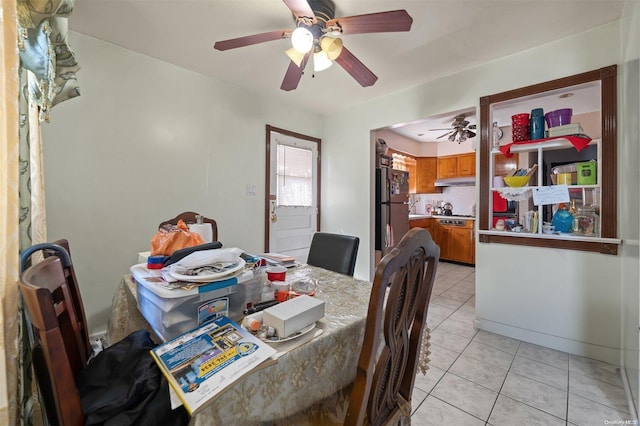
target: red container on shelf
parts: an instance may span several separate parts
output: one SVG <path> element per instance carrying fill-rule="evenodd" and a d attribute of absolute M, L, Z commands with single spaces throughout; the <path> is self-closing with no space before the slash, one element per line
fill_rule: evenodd
<path fill-rule="evenodd" d="M 523 141 L 529 140 L 529 113 L 523 113 L 521 114 L 516 114 L 512 116 L 512 139 L 514 142 Z"/>
<path fill-rule="evenodd" d="M 515 142 L 521 141 L 525 141 L 529 140 L 530 136 L 529 131 L 529 127 L 528 125 L 526 126 L 512 126 L 512 140 Z"/>
<path fill-rule="evenodd" d="M 520 114 L 516 114 L 512 116 L 512 125 L 529 125 L 529 114 L 527 113 L 522 113 Z"/>

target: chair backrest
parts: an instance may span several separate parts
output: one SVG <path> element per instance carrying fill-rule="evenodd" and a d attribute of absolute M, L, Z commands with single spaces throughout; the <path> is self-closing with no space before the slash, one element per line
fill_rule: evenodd
<path fill-rule="evenodd" d="M 197 223 L 196 215 L 197 216 L 201 215 L 198 213 L 189 211 L 181 213 L 174 218 L 164 221 L 159 224 L 159 229 L 164 225 L 170 224 L 176 226 L 179 220 L 183 220 L 187 225 Z M 203 216 L 203 223 L 207 223 L 211 224 L 212 230 L 212 241 L 218 241 L 218 233 L 217 224 L 214 219 L 207 218 Z"/>
<path fill-rule="evenodd" d="M 412 228 L 402 239 L 400 243 L 385 256 L 377 267 L 368 308 L 363 346 L 360 355 L 355 379 L 350 398 L 345 425 L 371 424 L 375 425 L 388 424 L 390 420 L 396 421 L 399 417 L 411 415 L 410 405 L 420 353 L 422 338 L 427 318 L 427 312 L 440 253 L 440 249 L 433 241 L 429 232 L 421 228 Z"/>
<path fill-rule="evenodd" d="M 64 248 L 68 255 L 68 262 L 64 259 L 64 255 L 58 248 L 44 247 L 43 254 L 45 258 L 56 255 L 61 258 L 63 268 L 68 287 L 76 309 L 76 314 L 78 322 L 78 326 L 82 341 L 83 352 L 85 356 L 84 362 L 87 362 L 91 355 L 92 349 L 89 337 L 88 328 L 84 307 L 79 287 L 71 257 L 69 242 L 65 239 L 55 240 L 53 244 Z"/>
<path fill-rule="evenodd" d="M 313 236 L 307 260 L 307 264 L 320 267 L 351 276 L 353 276 L 359 243 L 359 238 L 353 236 L 320 232 L 316 232 Z"/>
<path fill-rule="evenodd" d="M 50 423 L 67 425 L 84 424 L 84 418 L 75 379 L 80 371 L 87 365 L 83 341 L 79 327 L 78 312 L 65 272 L 61 258 L 57 256 L 50 256 L 26 269 L 21 276 L 20 285 L 24 306 L 34 331 L 33 356 L 33 364 L 45 407 Z"/>

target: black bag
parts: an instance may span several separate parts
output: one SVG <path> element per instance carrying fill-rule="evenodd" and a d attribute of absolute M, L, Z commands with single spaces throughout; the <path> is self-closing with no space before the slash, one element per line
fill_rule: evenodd
<path fill-rule="evenodd" d="M 85 418 L 85 425 L 124 426 L 122 425 L 186 425 L 190 419 L 184 407 L 171 410 L 168 382 L 150 354 L 150 350 L 156 346 L 147 331 L 141 330 L 131 334 L 121 341 L 107 348 L 90 361 L 88 366 L 79 373 L 76 381 Z"/>

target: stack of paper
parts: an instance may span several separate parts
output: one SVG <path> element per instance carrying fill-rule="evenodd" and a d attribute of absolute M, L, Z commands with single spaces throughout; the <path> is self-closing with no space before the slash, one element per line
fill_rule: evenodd
<path fill-rule="evenodd" d="M 289 267 L 296 265 L 296 259 L 293 257 L 277 253 L 266 253 L 260 256 L 265 259 L 268 264 Z"/>

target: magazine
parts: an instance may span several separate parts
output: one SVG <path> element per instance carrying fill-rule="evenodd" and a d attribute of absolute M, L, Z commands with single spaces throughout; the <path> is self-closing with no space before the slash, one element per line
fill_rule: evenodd
<path fill-rule="evenodd" d="M 296 259 L 293 257 L 277 253 L 265 253 L 259 256 L 266 260 L 268 264 L 274 265 L 278 265 L 283 266 L 289 268 L 297 265 Z"/>
<path fill-rule="evenodd" d="M 157 363 L 173 389 L 191 415 L 196 413 L 227 387 L 265 361 L 276 362 L 272 357 L 277 351 L 225 316 L 222 316 L 191 331 L 183 334 L 151 350 L 151 354 Z"/>

